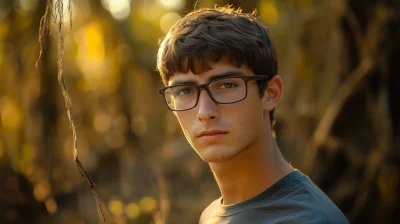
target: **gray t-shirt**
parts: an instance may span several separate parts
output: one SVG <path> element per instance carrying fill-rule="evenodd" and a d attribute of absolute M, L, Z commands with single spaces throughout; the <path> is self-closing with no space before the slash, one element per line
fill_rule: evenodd
<path fill-rule="evenodd" d="M 211 203 L 203 212 L 200 219 L 200 224 L 227 224 L 259 224 L 294 223 L 299 224 L 303 223 L 312 224 L 316 223 L 321 224 L 345 224 L 349 223 L 344 214 L 338 208 L 328 197 L 325 193 L 320 190 L 308 177 L 297 170 L 295 170 L 287 175 L 260 194 L 246 201 L 231 205 L 222 205 L 222 197 Z"/>

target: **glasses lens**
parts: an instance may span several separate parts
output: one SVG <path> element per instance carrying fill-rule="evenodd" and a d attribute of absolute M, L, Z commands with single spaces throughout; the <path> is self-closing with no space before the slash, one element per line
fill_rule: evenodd
<path fill-rule="evenodd" d="M 197 96 L 197 91 L 195 87 L 193 86 L 174 86 L 176 87 L 171 87 L 167 89 L 164 93 L 165 99 L 169 107 L 174 110 L 184 110 L 188 109 L 192 107 L 196 104 Z"/>
<path fill-rule="evenodd" d="M 246 85 L 245 81 L 241 78 L 228 78 L 220 80 L 213 81 L 215 82 L 210 83 L 209 88 L 215 100 L 220 103 L 231 103 L 243 100 L 246 96 Z"/>

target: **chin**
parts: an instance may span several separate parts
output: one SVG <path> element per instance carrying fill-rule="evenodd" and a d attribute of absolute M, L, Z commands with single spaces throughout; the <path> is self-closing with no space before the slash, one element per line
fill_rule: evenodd
<path fill-rule="evenodd" d="M 197 153 L 198 153 L 202 160 L 209 163 L 214 163 L 223 162 L 231 159 L 237 155 L 241 152 L 238 148 L 236 148 L 220 145 L 214 145 L 206 147 L 195 149 Z"/>

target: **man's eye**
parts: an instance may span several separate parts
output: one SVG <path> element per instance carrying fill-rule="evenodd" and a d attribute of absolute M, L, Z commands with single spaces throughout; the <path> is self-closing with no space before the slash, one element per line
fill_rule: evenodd
<path fill-rule="evenodd" d="M 235 83 L 222 83 L 220 86 L 220 88 L 233 88 L 237 86 Z"/>
<path fill-rule="evenodd" d="M 192 88 L 184 88 L 180 90 L 179 90 L 176 95 L 181 96 L 187 95 L 192 93 Z"/>

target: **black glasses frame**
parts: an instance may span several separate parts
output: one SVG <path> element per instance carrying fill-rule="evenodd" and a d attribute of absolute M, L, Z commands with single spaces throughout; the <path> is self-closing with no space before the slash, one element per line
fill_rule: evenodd
<path fill-rule="evenodd" d="M 252 80 L 256 80 L 257 81 L 261 80 L 268 79 L 271 77 L 267 75 L 253 75 L 251 76 L 236 76 L 226 77 L 214 80 L 204 84 L 198 84 L 200 85 L 194 84 L 179 84 L 171 86 L 164 87 L 160 89 L 159 88 L 159 93 L 164 96 L 164 100 L 170 110 L 175 111 L 184 111 L 192 109 L 196 107 L 198 103 L 200 94 L 202 89 L 205 89 L 211 98 L 215 103 L 222 104 L 231 104 L 236 103 L 242 101 L 246 99 L 248 90 L 247 83 Z M 209 88 L 210 85 L 214 82 L 226 79 L 230 79 L 228 78 L 240 78 L 244 80 L 245 82 L 246 93 L 243 99 L 237 101 L 226 103 L 222 103 L 217 101 L 214 97 Z M 181 110 L 177 109 L 173 109 L 169 106 L 167 101 L 165 98 L 165 91 L 171 88 L 178 87 L 180 86 L 191 86 L 196 88 L 197 94 L 196 103 L 191 107 L 187 109 L 183 109 Z"/>

